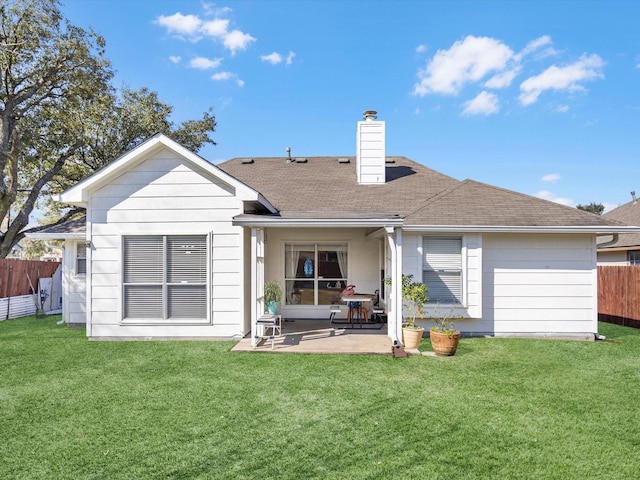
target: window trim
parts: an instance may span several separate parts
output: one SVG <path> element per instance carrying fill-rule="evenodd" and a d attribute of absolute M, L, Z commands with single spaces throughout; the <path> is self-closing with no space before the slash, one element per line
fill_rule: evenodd
<path fill-rule="evenodd" d="M 125 325 L 155 325 L 176 326 L 199 325 L 212 325 L 211 300 L 211 243 L 211 234 L 196 233 L 164 234 L 136 234 L 122 234 L 121 239 L 121 275 L 120 292 L 121 296 L 120 307 L 120 324 Z M 168 281 L 168 241 L 169 237 L 200 237 L 204 239 L 205 251 L 205 282 L 192 284 L 203 286 L 205 291 L 205 317 L 201 319 L 197 318 L 177 319 L 169 317 L 169 287 L 180 285 L 177 283 Z M 141 285 L 147 283 L 126 282 L 125 255 L 125 243 L 127 238 L 135 237 L 162 237 L 162 283 L 156 284 L 161 286 L 162 294 L 162 318 L 125 317 L 126 307 L 126 287 L 133 285 Z"/>
<path fill-rule="evenodd" d="M 630 266 L 640 266 L 640 250 L 629 250 L 628 253 L 627 257 L 628 263 Z"/>

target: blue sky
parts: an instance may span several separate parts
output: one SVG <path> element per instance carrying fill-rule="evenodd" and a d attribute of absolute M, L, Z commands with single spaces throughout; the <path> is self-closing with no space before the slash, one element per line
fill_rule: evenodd
<path fill-rule="evenodd" d="M 204 148 L 200 154 L 214 163 L 235 157 L 284 156 L 289 145 L 293 156 L 355 155 L 355 128 L 364 110 L 378 110 L 378 119 L 386 121 L 387 155 L 403 155 L 460 180 L 467 178 L 570 205 L 600 202 L 611 208 L 631 200 L 630 190 L 640 190 L 638 162 L 640 158 L 640 1 L 431 1 L 267 0 L 218 2 L 150 0 L 65 0 L 62 13 L 75 25 L 91 27 L 106 38 L 107 54 L 117 72 L 116 86 L 149 87 L 174 108 L 174 122 L 197 118 L 211 106 L 219 124 L 213 136 L 218 145 Z"/>

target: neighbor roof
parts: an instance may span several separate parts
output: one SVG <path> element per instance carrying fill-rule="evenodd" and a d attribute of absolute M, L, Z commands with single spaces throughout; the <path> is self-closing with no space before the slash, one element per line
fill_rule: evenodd
<path fill-rule="evenodd" d="M 629 225 L 640 225 L 640 203 L 636 201 L 633 201 L 622 205 L 611 211 L 603 215 L 604 218 L 617 221 Z M 616 241 L 601 249 L 625 249 L 625 247 L 640 247 L 640 233 L 621 233 Z M 599 240 L 603 243 L 610 239 L 610 237 Z"/>
<path fill-rule="evenodd" d="M 386 183 L 379 185 L 357 185 L 355 157 L 308 157 L 304 163 L 294 162 L 288 163 L 286 157 L 273 158 L 235 159 L 219 164 L 219 168 L 261 193 L 279 212 L 282 219 L 375 218 L 392 218 L 396 216 L 403 218 L 405 226 L 457 226 L 580 227 L 610 227 L 622 224 L 581 210 L 470 180 L 460 181 L 428 168 L 405 157 L 387 157 L 386 170 Z"/>
<path fill-rule="evenodd" d="M 27 238 L 44 239 L 82 239 L 86 237 L 86 215 L 82 215 L 74 219 L 72 219 L 60 224 L 45 228 L 37 232 L 27 234 Z"/>

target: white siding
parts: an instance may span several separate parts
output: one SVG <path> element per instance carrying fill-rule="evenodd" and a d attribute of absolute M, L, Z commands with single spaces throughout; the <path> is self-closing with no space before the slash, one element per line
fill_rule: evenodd
<path fill-rule="evenodd" d="M 506 235 L 483 235 L 483 321 L 479 324 L 459 325 L 466 331 L 499 335 L 568 336 L 592 338 L 597 329 L 597 288 L 595 238 L 590 235 L 533 235 L 510 234 Z"/>
<path fill-rule="evenodd" d="M 462 306 L 455 311 L 469 319 L 480 318 L 482 310 L 482 273 L 481 269 L 483 252 L 482 236 L 478 234 L 457 234 L 453 232 L 444 236 L 458 236 L 462 238 Z M 405 275 L 413 275 L 414 280 L 422 281 L 423 271 L 423 234 L 412 234 L 404 233 L 403 238 L 403 270 Z M 434 315 L 434 309 L 428 307 L 424 309 L 425 316 Z M 465 323 L 479 324 L 480 320 L 473 321 L 464 319 Z M 422 322 L 425 328 L 431 327 L 428 322 Z"/>
<path fill-rule="evenodd" d="M 597 253 L 597 261 L 598 265 L 605 266 L 624 266 L 628 265 L 628 254 L 626 250 L 621 251 L 602 251 Z"/>
<path fill-rule="evenodd" d="M 76 271 L 76 259 L 77 245 L 84 242 L 84 240 L 80 241 L 66 240 L 63 256 L 62 276 L 63 290 L 65 294 L 63 297 L 63 318 L 64 322 L 70 325 L 86 325 L 86 295 L 87 287 L 85 274 L 78 274 Z"/>
<path fill-rule="evenodd" d="M 243 229 L 231 225 L 231 218 L 242 212 L 242 201 L 236 197 L 232 188 L 211 175 L 192 166 L 168 150 L 163 150 L 133 167 L 115 180 L 93 192 L 88 205 L 88 228 L 91 232 L 92 246 L 90 271 L 92 286 L 89 304 L 91 325 L 87 327 L 88 334 L 94 338 L 105 337 L 228 337 L 241 335 L 245 332 L 243 296 Z M 122 325 L 122 236 L 137 234 L 168 235 L 192 234 L 206 235 L 211 233 L 210 272 L 210 325 Z"/>

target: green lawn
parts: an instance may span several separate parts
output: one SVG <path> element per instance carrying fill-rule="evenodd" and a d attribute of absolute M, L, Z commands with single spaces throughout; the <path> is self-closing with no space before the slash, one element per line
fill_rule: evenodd
<path fill-rule="evenodd" d="M 362 356 L 231 353 L 232 342 L 88 342 L 82 330 L 56 325 L 57 316 L 44 319 L 27 318 L 0 322 L 0 479 L 136 479 L 141 478 L 316 479 L 631 479 L 640 477 L 640 331 L 603 324 L 600 331 L 613 342 L 500 339 L 463 339 L 455 357 L 442 358 L 426 356 L 395 360 L 389 356 Z"/>

